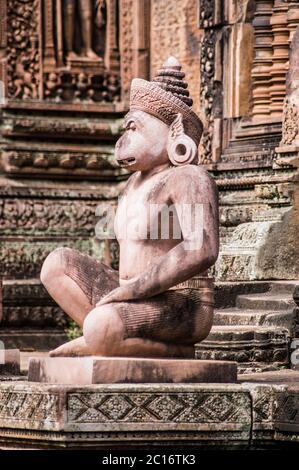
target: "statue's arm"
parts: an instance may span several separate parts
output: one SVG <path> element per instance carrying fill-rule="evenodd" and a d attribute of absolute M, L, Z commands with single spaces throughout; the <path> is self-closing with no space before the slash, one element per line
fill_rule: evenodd
<path fill-rule="evenodd" d="M 204 171 L 190 165 L 191 169 L 186 166 L 186 170 L 178 169 L 177 174 L 177 179 L 171 182 L 171 199 L 176 207 L 183 237 L 183 241 L 177 245 L 160 258 L 159 262 L 154 264 L 134 282 L 126 284 L 114 290 L 100 301 L 98 305 L 112 302 L 147 298 L 165 291 L 171 287 L 207 269 L 214 264 L 218 256 L 219 246 L 218 213 L 218 198 L 216 185 Z M 192 215 L 196 217 L 196 228 L 188 223 L 188 207 L 190 206 Z"/>

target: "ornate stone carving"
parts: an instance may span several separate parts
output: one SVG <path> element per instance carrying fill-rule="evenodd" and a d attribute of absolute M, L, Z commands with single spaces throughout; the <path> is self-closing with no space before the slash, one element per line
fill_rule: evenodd
<path fill-rule="evenodd" d="M 118 74 L 116 74 L 105 72 L 97 75 L 83 72 L 73 73 L 66 71 L 60 72 L 51 72 L 44 75 L 44 95 L 46 100 L 53 100 L 58 103 L 64 101 L 79 102 L 84 101 L 91 102 L 112 103 L 120 101 L 120 80 Z"/>
<path fill-rule="evenodd" d="M 54 174 L 54 175 L 72 172 L 72 173 L 84 176 L 99 175 L 113 175 L 117 173 L 116 166 L 113 160 L 113 156 L 108 154 L 92 153 L 66 152 L 62 153 L 58 152 L 34 151 L 29 152 L 15 149 L 10 151 L 4 152 L 2 156 L 2 164 L 3 168 L 7 173 L 14 174 L 33 174 Z"/>
<path fill-rule="evenodd" d="M 133 59 L 133 44 L 134 32 L 133 28 L 134 24 L 133 17 L 134 19 L 134 9 L 133 11 L 134 0 L 120 0 L 120 16 L 122 19 L 120 33 L 120 38 L 122 51 L 121 60 L 122 93 L 122 99 L 128 103 L 129 99 L 130 86 L 133 75 L 132 69 Z"/>
<path fill-rule="evenodd" d="M 3 234 L 26 234 L 44 235 L 49 236 L 54 235 L 65 235 L 88 236 L 93 235 L 96 221 L 96 214 L 97 201 L 72 201 L 43 199 L 41 203 L 40 199 L 0 199 L 0 229 Z"/>
<path fill-rule="evenodd" d="M 78 61 L 99 61 L 105 54 L 105 38 L 107 16 L 106 5 L 106 0 L 96 0 L 91 2 L 90 0 L 62 0 L 62 11 L 57 14 L 62 14 L 63 32 L 58 28 L 58 35 L 63 34 L 63 38 L 58 38 L 58 42 L 63 42 L 66 56 L 66 61 L 71 63 Z"/>
<path fill-rule="evenodd" d="M 279 146 L 276 150 L 278 155 L 276 162 L 277 167 L 284 168 L 293 168 L 295 171 L 298 166 L 299 130 L 299 124 L 298 120 L 299 112 L 299 89 L 298 85 L 299 69 L 298 55 L 299 33 L 299 26 L 292 35 L 292 39 L 290 49 L 289 69 L 287 75 L 287 95 L 284 102 L 283 113 L 283 119 L 282 138 Z"/>
<path fill-rule="evenodd" d="M 35 241 L 34 243 L 26 242 L 21 243 L 17 242 L 12 242 L 0 241 L 0 257 L 1 275 L 4 276 L 19 278 L 24 277 L 30 278 L 39 276 L 40 270 L 45 257 L 54 249 L 60 246 L 67 246 L 81 251 L 81 252 L 92 255 L 97 256 L 101 259 L 102 256 L 103 246 L 95 247 L 90 239 L 90 241 L 83 238 L 78 240 L 70 239 L 62 241 L 52 241 L 46 240 L 42 242 L 40 241 Z"/>
<path fill-rule="evenodd" d="M 117 3 L 113 0 L 57 0 L 55 9 L 53 2 L 47 0 L 42 11 L 44 26 L 42 30 L 45 44 L 44 49 L 43 99 L 51 101 L 60 102 L 116 102 L 120 101 L 119 52 L 117 40 L 118 29 L 117 18 Z"/>
<path fill-rule="evenodd" d="M 171 57 L 158 72 L 152 82 L 150 82 L 140 79 L 134 79 L 132 83 L 130 99 L 130 110 L 142 110 L 157 117 L 170 126 L 175 120 L 179 113 L 183 121 L 184 131 L 198 146 L 201 136 L 203 128 L 202 122 L 191 108 L 193 101 L 189 96 L 188 85 L 183 79 L 185 75 L 176 59 Z"/>
<path fill-rule="evenodd" d="M 222 226 L 231 227 L 239 225 L 241 223 L 252 221 L 253 212 L 257 210 L 251 206 L 247 207 L 241 207 L 243 206 L 235 207 L 220 207 L 220 212 L 219 216 L 220 222 Z"/>
<path fill-rule="evenodd" d="M 7 62 L 8 98 L 28 100 L 27 99 L 39 99 L 40 61 L 38 27 L 38 18 L 39 0 L 8 0 L 8 6 L 7 17 L 8 19 Z"/>
<path fill-rule="evenodd" d="M 225 393 L 194 393 L 190 392 L 182 393 L 133 393 L 124 394 L 110 393 L 112 394 L 91 393 L 84 395 L 80 393 L 69 393 L 68 398 L 68 423 L 107 423 L 116 421 L 126 423 L 170 423 L 195 423 L 230 422 L 234 423 L 247 421 L 248 417 L 247 404 L 248 396 L 236 394 L 228 398 Z"/>
<path fill-rule="evenodd" d="M 154 76 L 157 70 L 161 65 L 167 56 L 174 55 L 179 59 L 186 74 L 187 81 L 188 81 L 191 95 L 194 101 L 194 108 L 195 112 L 199 112 L 200 108 L 200 99 L 198 75 L 200 67 L 200 31 L 198 27 L 198 19 L 199 11 L 198 2 L 191 0 L 185 0 L 181 2 L 174 0 L 163 2 L 159 0 L 151 0 L 151 75 Z"/>
<path fill-rule="evenodd" d="M 8 328 L 24 327 L 28 328 L 37 327 L 67 327 L 68 323 L 67 317 L 59 307 L 42 305 L 42 306 L 15 306 L 4 306 L 3 311 L 3 318 L 1 322 L 1 327 Z"/>
<path fill-rule="evenodd" d="M 277 427 L 284 431 L 288 430 L 288 429 L 294 432 L 298 432 L 299 428 L 299 396 L 298 391 L 286 391 L 278 395 L 278 401 L 274 417 L 276 426 Z"/>
<path fill-rule="evenodd" d="M 221 99 L 221 83 L 216 79 L 215 74 L 216 48 L 220 46 L 219 42 L 218 32 L 213 30 L 206 30 L 201 43 L 201 104 L 205 117 L 205 126 L 201 144 L 202 150 L 201 159 L 201 163 L 205 164 L 218 159 L 219 157 L 219 149 L 216 156 L 215 151 L 214 143 L 215 135 L 221 130 L 215 128 L 215 124 L 219 122 L 219 118 L 222 112 Z"/>
<path fill-rule="evenodd" d="M 21 116 L 23 117 L 7 118 L 6 121 L 6 128 L 3 129 L 2 133 L 6 138 L 20 136 L 43 137 L 46 135 L 50 137 L 64 136 L 82 138 L 86 137 L 93 138 L 101 138 L 106 137 L 106 139 L 112 140 L 119 135 L 122 122 L 122 120 L 116 119 L 113 123 L 111 120 L 107 119 L 84 121 L 80 121 L 73 119 L 64 120 L 60 117 L 43 119 L 38 119 L 32 116 Z M 111 155 L 113 150 L 109 148 L 109 152 Z M 28 152 L 32 151 L 31 147 Z"/>
<path fill-rule="evenodd" d="M 67 446 L 78 449 L 88 449 L 92 446 L 99 446 L 104 443 L 108 446 L 115 446 L 122 442 L 123 448 L 135 450 L 137 441 L 140 445 L 149 447 L 156 443 L 185 442 L 187 446 L 218 448 L 231 448 L 233 442 L 235 449 L 254 448 L 269 445 L 270 438 L 273 445 L 292 444 L 298 440 L 299 402 L 299 394 L 295 387 L 288 389 L 281 385 L 255 384 L 237 384 L 232 387 L 226 385 L 188 387 L 175 384 L 170 386 L 139 387 L 132 391 L 127 386 L 107 387 L 98 386 L 75 390 L 63 385 L 53 389 L 53 385 L 36 386 L 31 384 L 1 382 L 0 418 L 1 422 L 0 434 L 2 448 L 26 448 L 34 441 L 39 448 L 58 449 Z"/>
<path fill-rule="evenodd" d="M 4 391 L 0 390 L 0 419 L 14 420 L 15 419 L 22 420 L 45 421 L 54 422 L 59 419 L 59 394 L 37 393 L 29 393 L 25 391 L 16 392 Z"/>
<path fill-rule="evenodd" d="M 200 22 L 200 28 L 210 28 L 219 24 L 221 24 L 222 16 L 223 12 L 222 7 L 222 0 L 199 0 Z"/>
<path fill-rule="evenodd" d="M 253 326 L 251 328 L 239 325 L 239 329 L 236 325 L 235 330 L 226 328 L 222 330 L 220 326 L 210 333 L 209 337 L 195 347 L 195 357 L 202 360 L 218 360 L 237 361 L 239 372 L 246 373 L 262 371 L 273 368 L 278 369 L 288 367 L 289 363 L 289 331 L 286 329 L 283 330 L 266 327 L 261 331 Z"/>

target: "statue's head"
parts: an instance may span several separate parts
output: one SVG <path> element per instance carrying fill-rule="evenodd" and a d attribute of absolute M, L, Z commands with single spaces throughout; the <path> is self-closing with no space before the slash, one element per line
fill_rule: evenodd
<path fill-rule="evenodd" d="M 180 64 L 174 57 L 170 57 L 154 79 L 150 82 L 140 79 L 134 79 L 131 86 L 130 105 L 130 110 L 125 119 L 125 132 L 116 144 L 116 157 L 119 164 L 131 171 L 145 171 L 170 161 L 172 165 L 184 165 L 197 162 L 198 156 L 198 146 L 203 129 L 202 123 L 198 116 L 191 109 L 192 103 L 186 83 L 183 79 L 185 75 L 181 70 Z"/>

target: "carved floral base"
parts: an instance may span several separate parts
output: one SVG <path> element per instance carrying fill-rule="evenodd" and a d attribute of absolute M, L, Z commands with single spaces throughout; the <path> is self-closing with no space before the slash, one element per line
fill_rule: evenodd
<path fill-rule="evenodd" d="M 299 442 L 299 388 L 295 386 L 289 389 L 286 384 L 282 385 L 254 383 L 233 384 L 191 385 L 158 384 L 128 385 L 94 385 L 81 387 L 38 384 L 23 382 L 1 382 L 0 387 L 0 448 L 73 448 L 77 449 L 106 448 L 112 449 L 118 446 L 127 449 L 146 448 L 158 443 L 168 447 L 175 446 L 210 448 L 233 448 L 264 447 L 270 444 L 279 446 L 281 441 Z"/>

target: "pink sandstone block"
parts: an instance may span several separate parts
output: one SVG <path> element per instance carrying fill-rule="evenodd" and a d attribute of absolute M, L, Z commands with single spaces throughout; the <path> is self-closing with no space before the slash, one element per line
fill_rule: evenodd
<path fill-rule="evenodd" d="M 187 359 L 158 359 L 136 358 L 117 358 L 91 356 L 87 357 L 35 358 L 30 358 L 29 365 L 28 380 L 34 382 L 40 382 L 58 384 L 75 384 L 79 385 L 92 384 L 127 383 L 232 383 L 237 381 L 237 366 L 236 362 Z"/>

